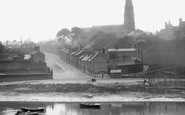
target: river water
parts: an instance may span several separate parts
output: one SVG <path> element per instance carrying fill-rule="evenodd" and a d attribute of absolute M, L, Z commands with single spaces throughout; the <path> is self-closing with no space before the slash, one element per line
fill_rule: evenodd
<path fill-rule="evenodd" d="M 81 108 L 79 104 L 80 103 L 55 103 L 37 102 L 0 102 L 0 115 L 15 115 L 16 112 L 22 107 L 29 107 L 31 108 L 42 107 L 46 108 L 46 113 L 45 111 L 44 115 L 185 115 L 185 102 L 135 102 L 115 103 L 100 103 L 101 105 L 100 109 L 91 109 Z"/>

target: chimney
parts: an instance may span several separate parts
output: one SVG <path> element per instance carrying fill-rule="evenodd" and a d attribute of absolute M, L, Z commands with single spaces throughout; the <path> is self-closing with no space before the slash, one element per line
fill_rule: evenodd
<path fill-rule="evenodd" d="M 40 51 L 40 47 L 39 46 L 35 46 L 35 51 Z"/>
<path fill-rule="evenodd" d="M 166 21 L 165 24 L 165 29 L 167 29 L 168 25 Z"/>
<path fill-rule="evenodd" d="M 102 48 L 102 54 L 105 54 L 105 48 Z"/>
<path fill-rule="evenodd" d="M 115 49 L 119 49 L 119 45 L 117 43 L 115 46 Z"/>
<path fill-rule="evenodd" d="M 182 25 L 182 18 L 179 18 L 179 27 L 183 26 Z"/>

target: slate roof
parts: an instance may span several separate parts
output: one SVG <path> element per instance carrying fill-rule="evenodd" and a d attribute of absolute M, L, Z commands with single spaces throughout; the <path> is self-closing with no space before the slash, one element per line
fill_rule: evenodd
<path fill-rule="evenodd" d="M 110 70 L 110 73 L 121 73 L 121 70 L 119 69 L 115 69 L 117 70 Z"/>
<path fill-rule="evenodd" d="M 79 52 L 81 50 L 79 50 L 72 52 L 71 55 L 73 55 Z"/>
<path fill-rule="evenodd" d="M 60 50 L 62 52 L 66 50 L 66 48 L 64 48 Z"/>
<path fill-rule="evenodd" d="M 93 54 L 89 55 L 87 55 L 80 61 L 88 61 L 89 57 L 90 59 Z"/>
<path fill-rule="evenodd" d="M 81 59 L 86 55 L 83 55 L 78 58 Z"/>
<path fill-rule="evenodd" d="M 108 49 L 108 52 L 129 52 L 136 51 L 136 49 L 134 48 L 123 48 L 121 49 Z"/>
<path fill-rule="evenodd" d="M 68 53 L 69 53 L 69 49 L 67 49 L 63 52 Z"/>
<path fill-rule="evenodd" d="M 39 51 L 34 51 L 30 54 L 32 55 L 36 55 L 35 54 L 39 53 L 43 55 L 45 54 Z"/>
<path fill-rule="evenodd" d="M 84 51 L 82 50 L 81 50 L 74 55 L 77 56 Z"/>
<path fill-rule="evenodd" d="M 135 65 L 136 64 L 135 61 L 128 61 L 130 62 L 125 62 L 117 64 L 119 66 L 124 65 L 122 66 L 127 65 Z"/>
<path fill-rule="evenodd" d="M 94 59 L 99 53 L 100 52 L 96 52 L 91 58 L 90 57 L 88 61 L 90 61 Z"/>

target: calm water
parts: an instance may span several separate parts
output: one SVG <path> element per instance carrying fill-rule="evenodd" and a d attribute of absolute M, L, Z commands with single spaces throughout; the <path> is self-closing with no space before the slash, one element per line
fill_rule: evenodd
<path fill-rule="evenodd" d="M 185 102 L 181 103 L 174 103 L 176 102 L 171 103 L 151 102 L 144 103 L 140 102 L 136 103 L 126 103 L 101 103 L 101 108 L 99 109 L 88 109 L 80 108 L 79 103 L 44 103 L 20 102 L 0 102 L 0 115 L 15 115 L 15 114 L 20 108 L 24 106 L 29 107 L 45 107 L 46 109 L 46 113 L 43 115 L 185 115 Z"/>

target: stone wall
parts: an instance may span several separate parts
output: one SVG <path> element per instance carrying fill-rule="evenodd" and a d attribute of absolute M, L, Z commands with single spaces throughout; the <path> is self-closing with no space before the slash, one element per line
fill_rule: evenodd
<path fill-rule="evenodd" d="M 20 62 L 18 63 L 0 63 L 0 71 L 9 71 L 14 70 L 12 71 L 17 70 L 46 70 L 48 67 L 47 68 L 46 63 L 37 63 L 23 62 L 22 63 Z"/>
<path fill-rule="evenodd" d="M 52 72 L 48 73 L 36 74 L 29 74 L 15 75 L 0 75 L 0 82 L 4 82 L 5 80 L 5 82 L 10 81 L 19 81 L 34 80 L 39 80 L 50 79 L 54 78 L 51 76 L 53 76 Z"/>

